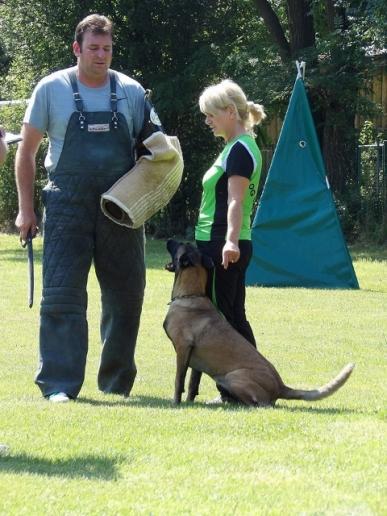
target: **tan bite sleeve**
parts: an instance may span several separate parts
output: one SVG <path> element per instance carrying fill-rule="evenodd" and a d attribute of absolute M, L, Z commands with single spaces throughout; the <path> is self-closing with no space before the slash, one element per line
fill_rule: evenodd
<path fill-rule="evenodd" d="M 136 163 L 134 167 L 123 176 L 106 192 L 101 195 L 101 208 L 104 214 L 116 223 L 135 229 L 139 227 L 152 216 L 169 202 L 177 190 L 181 182 L 184 165 L 182 153 L 178 138 L 174 136 L 168 136 L 161 132 L 156 132 L 143 141 L 144 146 L 149 150 L 150 154 L 141 156 Z"/>

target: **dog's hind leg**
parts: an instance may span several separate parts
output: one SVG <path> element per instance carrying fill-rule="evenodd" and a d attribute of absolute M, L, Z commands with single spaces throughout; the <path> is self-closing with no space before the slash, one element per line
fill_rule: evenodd
<path fill-rule="evenodd" d="M 176 374 L 175 383 L 174 404 L 180 404 L 181 402 L 182 393 L 184 392 L 185 379 L 191 355 L 193 349 L 193 345 L 185 345 L 176 346 Z"/>
<path fill-rule="evenodd" d="M 274 405 L 270 395 L 264 388 L 249 378 L 249 374 L 246 374 L 246 370 L 241 369 L 227 373 L 220 384 L 231 393 L 231 395 L 242 403 L 249 406 L 257 406 L 266 407 Z"/>
<path fill-rule="evenodd" d="M 199 393 L 199 387 L 202 374 L 202 372 L 195 369 L 192 369 L 190 379 L 187 398 L 187 401 L 193 402 L 195 398 Z"/>

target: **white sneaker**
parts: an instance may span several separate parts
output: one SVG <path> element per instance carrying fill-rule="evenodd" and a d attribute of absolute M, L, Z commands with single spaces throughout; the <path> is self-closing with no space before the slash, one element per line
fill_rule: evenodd
<path fill-rule="evenodd" d="M 66 393 L 62 392 L 57 392 L 59 393 L 54 393 L 47 397 L 50 402 L 57 403 L 65 403 L 70 401 L 70 398 Z"/>
<path fill-rule="evenodd" d="M 0 456 L 7 455 L 9 451 L 9 447 L 8 446 L 4 444 L 0 444 Z"/>

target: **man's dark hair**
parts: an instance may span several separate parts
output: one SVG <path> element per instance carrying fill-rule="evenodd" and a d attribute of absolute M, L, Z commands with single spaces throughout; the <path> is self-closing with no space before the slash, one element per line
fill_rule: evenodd
<path fill-rule="evenodd" d="M 90 32 L 94 34 L 98 34 L 109 35 L 113 37 L 113 24 L 110 19 L 102 15 L 96 14 L 91 14 L 86 17 L 78 23 L 75 32 L 75 39 L 81 48 L 85 32 Z"/>

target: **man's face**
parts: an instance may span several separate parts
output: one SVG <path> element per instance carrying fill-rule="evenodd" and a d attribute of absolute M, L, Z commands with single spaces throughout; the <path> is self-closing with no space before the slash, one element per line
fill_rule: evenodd
<path fill-rule="evenodd" d="M 84 35 L 81 47 L 76 41 L 73 44 L 74 55 L 78 58 L 78 65 L 79 73 L 89 79 L 100 79 L 106 77 L 109 68 L 112 60 L 112 38 L 110 35 L 100 34 L 94 34 L 90 32 L 86 32 Z"/>

